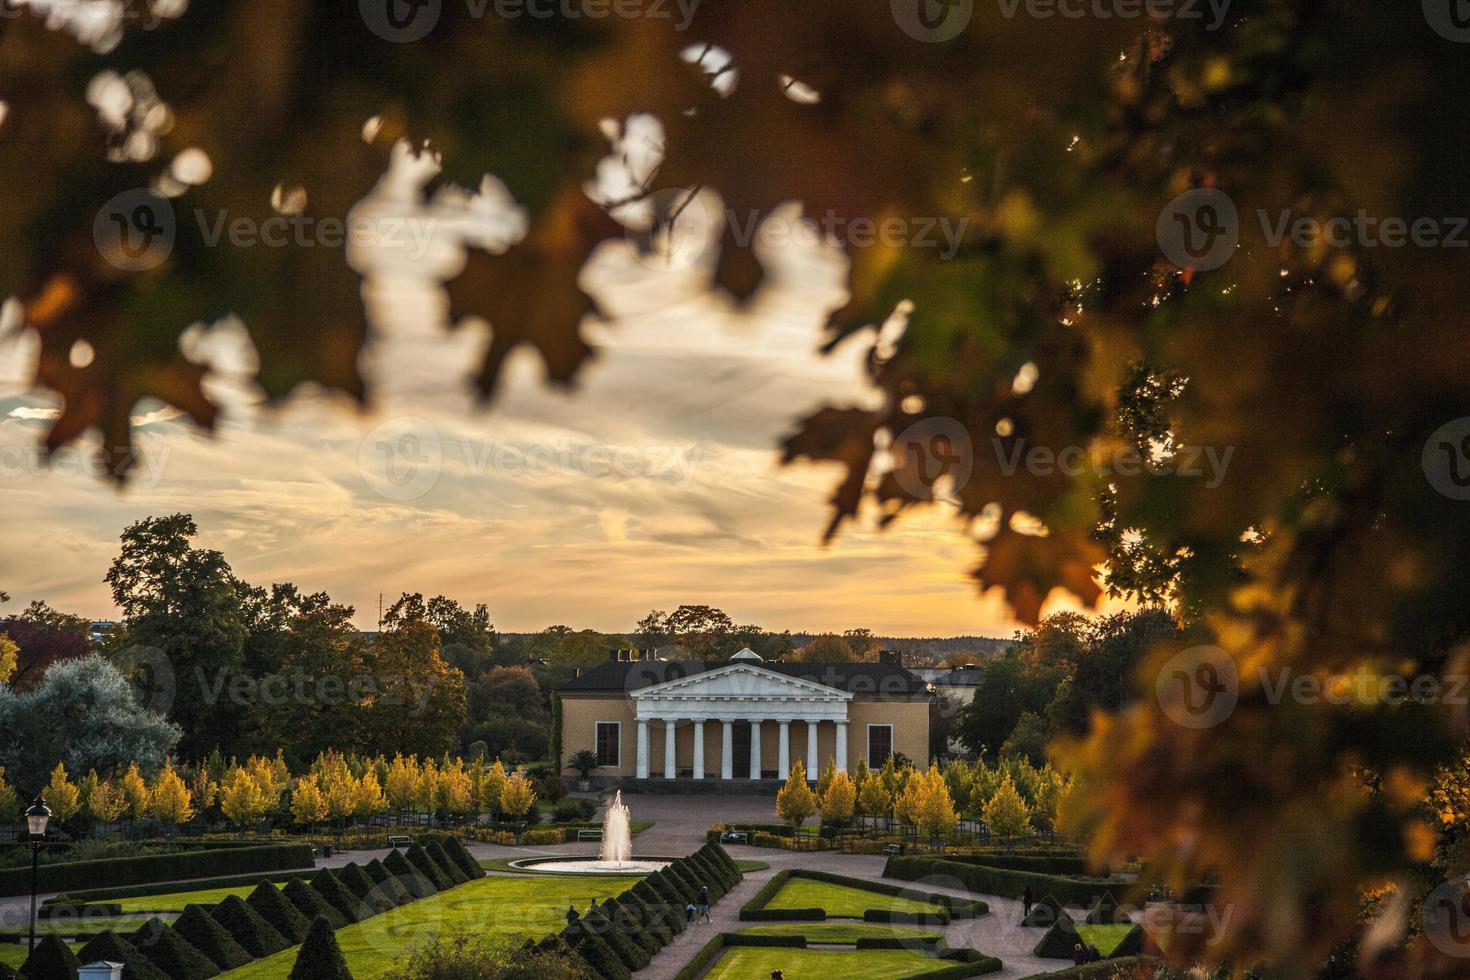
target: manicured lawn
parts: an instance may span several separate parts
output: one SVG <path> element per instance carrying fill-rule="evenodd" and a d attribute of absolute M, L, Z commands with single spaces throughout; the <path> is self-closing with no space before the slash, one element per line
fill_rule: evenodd
<path fill-rule="evenodd" d="M 0 963 L 18 970 L 27 958 L 28 952 L 26 944 L 6 944 L 0 944 Z M 74 952 L 79 949 L 80 945 L 71 945 Z"/>
<path fill-rule="evenodd" d="M 741 934 L 765 936 L 804 936 L 810 944 L 853 944 L 860 938 L 939 939 L 941 934 L 920 928 L 874 923 L 832 923 L 813 922 L 809 923 L 780 923 L 750 927 L 739 930 Z"/>
<path fill-rule="evenodd" d="M 919 977 L 955 966 L 954 962 L 932 959 L 910 950 L 865 950 L 861 951 L 827 950 L 772 949 L 738 947 L 727 950 L 714 964 L 704 980 L 766 980 L 774 970 L 782 970 L 785 980 L 830 980 L 834 977 L 860 977 L 864 980 L 896 980 L 900 978 Z"/>
<path fill-rule="evenodd" d="M 538 938 L 565 926 L 564 914 L 570 903 L 584 910 L 594 896 L 600 901 L 626 890 L 638 881 L 637 877 L 591 878 L 571 876 L 525 876 L 486 877 L 336 931 L 336 936 L 355 980 L 373 980 L 402 965 L 415 946 L 432 942 L 438 936 L 465 932 L 477 938 Z M 298 951 L 293 948 L 225 974 L 231 980 L 281 980 L 289 975 Z"/>
<path fill-rule="evenodd" d="M 232 895 L 237 895 L 243 898 L 249 895 L 254 889 L 254 885 L 181 892 L 158 895 L 119 899 L 115 903 L 119 905 L 123 912 L 143 913 L 172 911 L 182 913 L 188 904 L 213 905 Z M 304 878 L 310 878 L 309 872 Z"/>
<path fill-rule="evenodd" d="M 848 886 L 838 885 L 806 878 L 792 877 L 766 907 L 772 909 L 822 908 L 829 918 L 862 918 L 865 911 L 873 909 L 919 913 L 935 913 L 940 911 L 939 906 L 923 901 L 887 895 Z"/>
<path fill-rule="evenodd" d="M 762 861 L 746 859 L 736 859 L 735 862 L 738 870 L 743 874 L 761 871 L 768 869 L 770 865 Z"/>
<path fill-rule="evenodd" d="M 1078 924 L 1076 928 L 1079 934 L 1088 944 L 1095 945 L 1104 957 L 1109 956 L 1117 945 L 1134 926 L 1127 924 L 1117 924 L 1095 925 Z"/>

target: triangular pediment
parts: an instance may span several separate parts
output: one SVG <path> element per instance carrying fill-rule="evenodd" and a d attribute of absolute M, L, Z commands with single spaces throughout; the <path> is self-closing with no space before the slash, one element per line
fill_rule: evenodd
<path fill-rule="evenodd" d="M 736 663 L 692 676 L 668 681 L 634 692 L 631 697 L 639 702 L 680 701 L 686 700 L 847 701 L 852 700 L 853 694 L 809 680 L 792 677 L 748 663 Z"/>

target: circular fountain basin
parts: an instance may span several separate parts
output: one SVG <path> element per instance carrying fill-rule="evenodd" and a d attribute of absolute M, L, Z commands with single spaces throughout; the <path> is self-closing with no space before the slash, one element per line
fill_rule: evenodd
<path fill-rule="evenodd" d="M 521 870 L 542 873 L 590 875 L 629 875 L 646 874 L 662 869 L 672 863 L 672 859 L 652 857 L 633 857 L 625 861 L 605 861 L 595 857 L 567 857 L 563 858 L 528 858 L 510 862 L 510 866 Z"/>

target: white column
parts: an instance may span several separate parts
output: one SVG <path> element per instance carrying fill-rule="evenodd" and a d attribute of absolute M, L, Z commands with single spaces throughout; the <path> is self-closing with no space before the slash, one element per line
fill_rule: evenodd
<path fill-rule="evenodd" d="M 750 722 L 751 730 L 750 779 L 761 779 L 761 721 L 757 719 Z"/>
<path fill-rule="evenodd" d="M 734 767 L 733 762 L 733 721 L 722 721 L 722 744 L 721 779 L 728 780 L 733 778 Z"/>
<path fill-rule="evenodd" d="M 665 722 L 665 748 L 664 779 L 674 779 L 676 775 L 676 721 L 671 720 Z"/>
<path fill-rule="evenodd" d="M 704 764 L 705 758 L 704 733 L 706 723 L 704 719 L 695 719 L 694 724 L 694 738 L 693 779 L 701 780 L 705 777 Z"/>
<path fill-rule="evenodd" d="M 810 781 L 818 779 L 820 772 L 820 763 L 818 755 L 818 722 L 810 719 L 807 723 L 807 776 Z"/>
<path fill-rule="evenodd" d="M 787 779 L 790 774 L 790 720 L 779 720 L 778 762 L 778 777 L 783 780 Z"/>
<path fill-rule="evenodd" d="M 640 718 L 637 722 L 636 753 L 636 778 L 641 779 L 649 778 L 650 763 L 649 758 L 649 741 L 648 722 Z"/>
<path fill-rule="evenodd" d="M 839 719 L 836 723 L 836 770 L 841 771 L 847 771 L 848 742 L 848 721 Z"/>

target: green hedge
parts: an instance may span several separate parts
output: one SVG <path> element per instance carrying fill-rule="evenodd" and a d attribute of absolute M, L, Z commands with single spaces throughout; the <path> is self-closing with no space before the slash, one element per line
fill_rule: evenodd
<path fill-rule="evenodd" d="M 267 872 L 311 868 L 314 864 L 310 846 L 305 844 L 285 844 L 256 847 L 202 850 L 192 853 L 177 853 L 43 865 L 37 874 L 41 892 L 62 892 L 108 881 L 110 888 L 150 883 L 200 879 L 247 872 Z M 0 870 L 0 897 L 30 894 L 30 868 Z"/>
<path fill-rule="evenodd" d="M 1153 962 L 1154 958 L 1146 956 L 1131 956 L 1122 958 L 1113 958 L 1042 974 L 1035 975 L 1029 980 L 1085 980 L 1089 978 L 1111 977 L 1120 970 L 1125 976 L 1133 975 L 1132 968 Z"/>
<path fill-rule="evenodd" d="M 959 978 L 972 977 L 1000 971 L 1004 968 L 1002 961 L 995 957 L 986 955 L 974 949 L 957 949 L 938 952 L 937 959 L 957 961 L 954 966 L 924 974 L 925 980 L 955 980 Z"/>
<path fill-rule="evenodd" d="M 43 908 L 59 905 L 74 904 L 84 904 L 94 908 L 97 902 L 179 893 L 180 887 L 177 883 L 165 881 L 118 888 L 99 888 L 83 890 L 75 890 L 54 896 L 43 903 Z M 261 883 L 283 884 L 309 868 L 294 870 L 190 880 L 188 884 L 188 890 L 210 890 L 257 885 Z"/>
<path fill-rule="evenodd" d="M 947 912 L 933 913 L 919 913 L 903 911 L 894 911 L 875 909 L 869 909 L 864 911 L 863 922 L 898 924 L 927 925 L 936 925 L 943 926 L 950 924 L 950 918 Z"/>
<path fill-rule="evenodd" d="M 1033 904 L 1029 913 L 1023 917 L 1020 924 L 1027 927 L 1049 928 L 1062 918 L 1070 918 L 1069 914 L 1063 908 L 1053 895 L 1047 894 L 1039 901 Z"/>
<path fill-rule="evenodd" d="M 896 949 L 921 950 L 937 950 L 944 941 L 939 937 L 902 937 L 898 936 L 880 937 L 874 937 L 859 937 L 854 944 L 857 949 Z"/>
<path fill-rule="evenodd" d="M 928 856 L 895 856 L 888 859 L 883 873 L 884 877 L 914 881 L 937 877 L 957 879 L 966 889 L 976 893 L 1012 897 L 1020 895 L 1026 886 L 1031 886 L 1033 894 L 1052 895 L 1062 904 L 1089 907 L 1116 882 L 1094 881 L 966 864 Z"/>
<path fill-rule="evenodd" d="M 694 980 L 727 949 L 734 947 L 788 948 L 805 949 L 808 943 L 803 936 L 754 936 L 732 933 L 720 933 L 707 942 L 689 963 L 675 975 L 674 980 Z"/>
<path fill-rule="evenodd" d="M 1007 870 L 1026 871 L 1041 874 L 1071 877 L 1092 875 L 1085 858 L 1075 855 L 1046 855 L 995 853 L 991 854 L 945 854 L 945 859 L 960 863 L 984 866 Z M 1107 877 L 1105 869 L 1096 876 Z"/>
<path fill-rule="evenodd" d="M 1067 959 L 1074 955 L 1075 947 L 1079 944 L 1086 946 L 1070 917 L 1059 920 L 1046 932 L 1033 950 L 1033 955 L 1042 958 L 1054 958 Z"/>
<path fill-rule="evenodd" d="M 941 906 L 952 919 L 979 917 L 988 913 L 988 906 L 985 902 L 935 893 L 919 891 L 912 888 L 879 881 L 853 878 L 816 870 L 794 869 L 795 875 L 831 884 L 856 888 L 892 897 L 900 897 L 929 902 Z"/>

